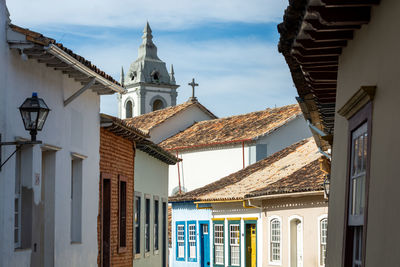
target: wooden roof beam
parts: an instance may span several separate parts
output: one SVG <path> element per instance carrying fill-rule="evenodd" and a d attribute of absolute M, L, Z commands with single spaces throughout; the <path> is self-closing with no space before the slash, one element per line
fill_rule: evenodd
<path fill-rule="evenodd" d="M 338 71 L 338 66 L 315 66 L 317 67 L 309 66 L 302 66 L 302 70 L 305 72 L 323 72 Z"/>
<path fill-rule="evenodd" d="M 324 63 L 333 63 L 338 62 L 338 56 L 324 56 L 306 57 L 302 57 L 304 56 L 294 54 L 293 56 L 299 63 L 303 64 L 307 64 Z"/>
<path fill-rule="evenodd" d="M 353 39 L 353 31 L 351 30 L 345 30 L 326 32 L 320 32 L 309 30 L 305 30 L 304 32 L 310 36 L 315 42 L 324 41 L 332 41 L 349 40 Z"/>
<path fill-rule="evenodd" d="M 342 50 L 341 48 L 333 48 L 323 49 L 311 50 L 307 50 L 300 46 L 293 47 L 292 52 L 292 53 L 296 53 L 299 54 L 304 57 L 311 56 L 337 56 L 341 54 Z"/>
<path fill-rule="evenodd" d="M 315 81 L 332 82 L 336 82 L 337 78 L 337 72 L 309 72 L 308 74 L 311 79 Z"/>
<path fill-rule="evenodd" d="M 365 6 L 378 5 L 380 2 L 380 0 L 321 0 L 322 3 L 325 4 L 326 7 L 361 7 Z"/>
<path fill-rule="evenodd" d="M 369 6 L 353 7 L 335 7 L 313 6 L 309 6 L 307 12 L 318 14 L 322 23 L 328 25 L 358 25 L 367 24 L 370 20 L 370 12 L 371 8 Z"/>
<path fill-rule="evenodd" d="M 359 25 L 326 25 L 321 23 L 319 19 L 316 19 L 306 18 L 304 21 L 312 28 L 317 31 L 320 32 L 326 32 L 342 30 L 356 30 L 361 28 L 361 26 Z"/>
<path fill-rule="evenodd" d="M 301 46 L 305 49 L 307 50 L 318 49 L 324 49 L 341 48 L 347 46 L 347 42 L 346 40 L 332 41 L 326 41 L 316 42 L 310 39 L 296 39 L 296 43 Z"/>

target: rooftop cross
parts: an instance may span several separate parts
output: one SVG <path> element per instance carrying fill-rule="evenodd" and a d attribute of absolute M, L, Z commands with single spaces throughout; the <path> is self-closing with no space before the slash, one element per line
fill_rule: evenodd
<path fill-rule="evenodd" d="M 194 101 L 198 99 L 195 97 L 195 87 L 200 85 L 197 83 L 195 83 L 195 79 L 193 78 L 191 83 L 188 83 L 188 86 L 189 84 L 192 88 L 192 98 L 191 96 L 190 100 Z"/>

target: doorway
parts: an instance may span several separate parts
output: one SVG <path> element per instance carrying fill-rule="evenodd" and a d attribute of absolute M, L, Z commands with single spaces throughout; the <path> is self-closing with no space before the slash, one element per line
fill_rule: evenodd
<path fill-rule="evenodd" d="M 35 185 L 40 185 L 40 201 L 38 205 L 33 204 L 32 211 L 32 229 L 36 229 L 32 233 L 32 247 L 31 266 L 40 267 L 54 266 L 54 250 L 55 230 L 54 226 L 55 220 L 55 182 L 56 152 L 44 150 L 42 153 L 42 164 L 41 173 L 34 173 L 34 181 Z"/>
<path fill-rule="evenodd" d="M 252 222 L 253 221 L 245 221 L 245 235 L 246 233 L 245 240 L 245 266 L 248 267 L 256 267 L 257 263 L 256 256 L 257 258 L 257 238 L 256 221 Z"/>
<path fill-rule="evenodd" d="M 301 218 L 295 217 L 296 218 L 292 218 L 289 222 L 290 228 L 289 242 L 290 246 L 290 267 L 303 267 L 303 227 Z"/>
<path fill-rule="evenodd" d="M 111 208 L 111 183 L 110 179 L 102 177 L 102 215 L 101 222 L 102 230 L 101 259 L 102 267 L 110 267 L 110 259 L 111 261 L 110 252 L 110 233 L 111 229 L 110 220 L 111 212 L 110 214 Z"/>
<path fill-rule="evenodd" d="M 200 234 L 200 266 L 202 267 L 206 267 L 210 266 L 210 248 L 209 229 L 209 222 L 207 221 L 201 221 L 199 222 Z"/>

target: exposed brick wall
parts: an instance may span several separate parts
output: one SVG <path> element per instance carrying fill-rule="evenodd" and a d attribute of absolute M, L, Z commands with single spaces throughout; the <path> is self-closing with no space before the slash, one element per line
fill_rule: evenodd
<path fill-rule="evenodd" d="M 135 152 L 133 147 L 133 143 L 102 128 L 100 130 L 100 173 L 109 175 L 111 179 L 111 232 L 110 236 L 111 256 L 111 266 L 115 267 L 124 266 L 132 266 L 133 260 L 133 206 L 134 184 L 134 158 Z M 119 184 L 118 175 L 123 175 L 127 179 L 126 190 L 127 199 L 126 210 L 126 249 L 123 253 L 118 251 L 119 233 L 119 219 L 118 215 L 119 209 Z M 99 210 L 97 230 L 98 234 L 98 265 L 101 266 L 101 218 L 102 198 L 101 191 L 102 179 L 100 179 L 99 190 L 100 197 L 99 206 Z"/>

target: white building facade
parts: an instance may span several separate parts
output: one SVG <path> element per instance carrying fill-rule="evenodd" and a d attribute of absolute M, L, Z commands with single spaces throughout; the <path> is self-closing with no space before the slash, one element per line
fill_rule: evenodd
<path fill-rule="evenodd" d="M 43 131 L 38 133 L 37 139 L 42 141 L 42 145 L 24 146 L 0 170 L 0 259 L 0 266 L 97 266 L 97 235 L 96 224 L 98 212 L 99 156 L 99 118 L 100 98 L 98 92 L 93 91 L 96 87 L 110 94 L 119 89 L 121 93 L 124 89 L 98 72 L 86 66 L 84 62 L 74 61 L 76 55 L 65 51 L 49 39 L 31 31 L 10 25 L 9 16 L 4 0 L 0 0 L 0 128 L 2 141 L 30 140 L 29 134 L 24 128 L 18 108 L 26 98 L 35 92 L 45 101 L 51 110 L 44 125 Z M 71 77 L 49 65 L 64 66 L 66 71 L 70 69 L 68 63 L 74 62 L 76 67 Z M 3 160 L 14 152 L 16 146 L 2 146 L 1 156 Z M 47 65 L 35 60 L 36 51 L 40 55 Z M 77 81 L 76 73 L 89 79 L 92 84 L 85 80 Z M 93 90 L 84 90 L 78 97 L 75 93 L 84 86 Z M 106 81 L 113 86 L 102 86 Z M 67 98 L 71 101 L 66 104 Z"/>

